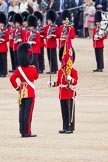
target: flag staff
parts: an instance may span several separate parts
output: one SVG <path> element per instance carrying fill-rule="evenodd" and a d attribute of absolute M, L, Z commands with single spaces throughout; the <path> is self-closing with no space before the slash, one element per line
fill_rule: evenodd
<path fill-rule="evenodd" d="M 63 64 L 65 64 L 65 67 L 66 79 L 68 75 L 71 75 L 72 61 L 73 61 L 72 58 L 73 53 L 72 48 L 70 35 L 70 31 L 71 23 L 67 17 L 64 23 L 64 27 L 65 25 L 68 29 L 68 33 L 66 37 L 66 41 L 64 47 L 63 57 L 62 58 Z M 69 130 L 71 130 L 71 117 L 73 120 L 72 114 L 74 113 L 71 112 L 70 101 L 70 81 L 68 81 L 68 87 L 67 85 L 68 91 L 68 109 L 69 123 Z M 65 60 L 65 56 L 68 55 L 67 57 L 69 57 L 69 58 Z M 71 53 L 70 52 L 71 50 Z M 71 55 L 71 58 L 70 56 Z M 72 106 L 73 108 L 73 105 Z"/>

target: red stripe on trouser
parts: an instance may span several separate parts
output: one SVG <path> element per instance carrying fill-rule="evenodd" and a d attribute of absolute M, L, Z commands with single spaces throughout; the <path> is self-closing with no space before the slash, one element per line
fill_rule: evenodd
<path fill-rule="evenodd" d="M 34 105 L 34 103 L 35 99 L 33 97 L 32 103 L 30 109 L 29 117 L 28 118 L 28 135 L 30 135 L 31 131 L 31 120 L 33 111 Z"/>

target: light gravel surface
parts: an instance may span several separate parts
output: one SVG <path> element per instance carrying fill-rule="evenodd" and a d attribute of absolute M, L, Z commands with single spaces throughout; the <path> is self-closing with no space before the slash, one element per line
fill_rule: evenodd
<path fill-rule="evenodd" d="M 5 78 L 0 78 L 0 162 L 108 162 L 108 38 L 105 42 L 104 56 L 105 62 L 105 68 L 103 73 L 93 73 L 92 70 L 96 68 L 95 58 L 94 51 L 92 47 L 92 40 L 84 39 L 79 39 L 77 38 L 72 42 L 76 52 L 76 61 L 74 66 L 79 72 L 79 80 L 77 88 L 76 107 L 76 130 L 74 134 L 66 135 L 62 135 L 58 134 L 58 130 L 62 128 L 62 122 L 61 117 L 60 106 L 58 96 L 58 88 L 51 88 L 47 87 L 47 81 L 49 81 L 49 75 L 44 74 L 40 75 L 38 80 L 35 82 L 37 98 L 36 99 L 32 123 L 32 132 L 37 134 L 37 138 L 21 138 L 19 132 L 18 116 L 17 93 L 10 84 L 9 79 L 10 74 Z M 48 66 L 47 55 L 45 54 L 46 71 L 48 71 Z M 52 80 L 56 80 L 56 75 L 52 75 Z M 10 67 L 10 59 L 8 56 L 8 62 Z"/>

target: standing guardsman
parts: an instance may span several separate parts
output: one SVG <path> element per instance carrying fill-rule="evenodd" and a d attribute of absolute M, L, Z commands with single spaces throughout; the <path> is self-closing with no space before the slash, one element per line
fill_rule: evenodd
<path fill-rule="evenodd" d="M 59 29 L 57 25 L 55 24 L 57 16 L 55 11 L 53 10 L 49 10 L 47 13 L 46 17 L 47 23 L 47 25 L 45 27 L 45 32 L 46 42 L 47 54 L 49 63 L 50 71 L 45 73 L 47 74 L 51 74 L 49 73 L 56 74 L 58 69 L 57 56 L 57 52 L 56 50 L 57 46 L 57 42 L 56 40 L 59 36 Z"/>
<path fill-rule="evenodd" d="M 70 23 L 70 25 L 68 28 L 65 24 L 66 19 L 69 19 L 67 20 L 71 22 L 71 18 L 72 20 L 70 12 L 68 10 L 64 10 L 62 13 L 62 26 L 61 24 L 59 31 L 60 29 L 59 34 L 60 34 L 59 37 L 59 47 L 63 46 L 65 43 L 68 32 L 69 34 L 70 32 L 71 38 L 72 39 L 76 38 L 75 37 L 75 30 L 73 26 L 72 27 Z"/>
<path fill-rule="evenodd" d="M 7 73 L 7 52 L 8 50 L 7 43 L 9 39 L 9 33 L 7 29 L 5 29 L 6 21 L 6 17 L 4 13 L 2 12 L 0 12 L 0 77 L 6 77 Z"/>
<path fill-rule="evenodd" d="M 29 45 L 31 45 L 34 57 L 33 64 L 37 69 L 38 73 L 39 71 L 39 67 L 38 56 L 40 53 L 40 34 L 37 30 L 37 20 L 36 16 L 32 15 L 28 16 L 28 20 L 27 18 L 28 24 L 28 29 L 29 29 L 27 33 L 27 42 L 31 44 Z"/>
<path fill-rule="evenodd" d="M 32 134 L 31 130 L 31 126 L 32 116 L 34 106 L 35 98 L 35 92 L 34 79 L 35 81 L 38 77 L 38 74 L 36 68 L 36 67 L 31 65 L 32 63 L 33 56 L 31 47 L 29 43 L 21 43 L 18 48 L 18 55 L 19 65 L 16 69 L 15 71 L 10 78 L 11 83 L 14 88 L 18 91 L 20 96 L 19 105 L 19 130 L 22 138 L 23 137 L 36 137 L 36 135 Z M 20 80 L 20 84 L 17 83 L 17 78 L 21 79 Z"/>
<path fill-rule="evenodd" d="M 28 30 L 28 26 L 27 19 L 29 15 L 30 14 L 26 11 L 22 12 L 21 14 L 23 18 L 23 20 L 22 27 L 27 31 Z"/>
<path fill-rule="evenodd" d="M 75 129 L 75 95 L 76 97 L 75 85 L 77 85 L 78 78 L 78 74 L 77 70 L 72 67 L 73 64 L 75 59 L 75 54 L 72 48 L 70 35 L 68 33 L 65 45 L 60 48 L 59 55 L 59 59 L 61 63 L 61 68 L 58 70 L 58 74 L 56 82 L 54 82 L 50 80 L 48 83 L 49 86 L 54 87 L 59 86 L 59 96 L 61 108 L 62 117 L 63 125 L 63 129 L 58 132 L 60 133 L 64 133 L 66 134 L 73 133 L 73 132 Z"/>
<path fill-rule="evenodd" d="M 35 11 L 34 14 L 37 18 L 38 19 L 37 23 L 38 22 L 37 30 L 40 34 L 40 49 L 41 53 L 38 55 L 39 67 L 39 73 L 42 74 L 45 69 L 44 53 L 45 42 L 44 41 L 45 36 L 44 32 L 43 21 L 43 16 L 39 11 Z"/>
<path fill-rule="evenodd" d="M 96 13 L 96 15 L 95 19 L 96 25 L 93 30 L 93 45 L 95 53 L 96 63 L 97 67 L 94 71 L 93 69 L 93 72 L 103 72 L 104 66 L 104 41 L 106 38 L 106 34 L 105 34 L 100 38 L 97 40 L 96 41 L 94 37 L 96 33 L 100 28 L 101 24 L 99 23 L 102 21 L 101 12 L 100 11 Z"/>
<path fill-rule="evenodd" d="M 8 26 L 9 34 L 9 48 L 10 52 L 11 64 L 12 70 L 9 70 L 9 72 L 14 72 L 15 68 L 16 68 L 15 63 L 15 59 L 13 49 L 13 41 L 14 43 L 13 38 L 13 33 L 15 28 L 14 27 L 13 18 L 15 14 L 15 12 L 14 11 L 10 11 L 8 14 L 8 20 L 9 28 Z"/>
<path fill-rule="evenodd" d="M 22 28 L 23 19 L 21 15 L 18 13 L 17 12 L 14 16 L 14 23 L 15 29 L 13 33 L 14 40 L 13 44 L 13 48 L 15 60 L 15 70 L 18 65 L 19 65 L 17 57 L 17 51 L 18 47 L 21 43 L 26 41 L 26 33 L 25 29 Z"/>

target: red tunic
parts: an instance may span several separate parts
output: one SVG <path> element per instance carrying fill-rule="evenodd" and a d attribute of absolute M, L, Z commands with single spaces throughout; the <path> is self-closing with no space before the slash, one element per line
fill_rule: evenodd
<path fill-rule="evenodd" d="M 21 30 L 19 30 L 19 33 L 20 37 L 18 38 L 21 38 L 21 42 L 16 43 L 15 40 L 15 38 L 18 33 L 18 29 L 15 29 L 13 33 L 14 40 L 13 47 L 13 51 L 16 51 L 18 48 L 19 44 L 21 44 L 21 43 L 26 41 L 26 31 L 25 30 L 21 28 Z"/>
<path fill-rule="evenodd" d="M 49 48 L 56 48 L 57 47 L 57 43 L 56 38 L 59 38 L 59 29 L 57 25 L 54 26 L 54 30 L 56 30 L 51 34 L 54 34 L 56 36 L 52 38 L 47 38 L 48 34 L 49 36 L 49 31 L 51 27 L 52 26 L 48 25 L 44 27 L 45 31 L 46 43 L 46 47 Z"/>
<path fill-rule="evenodd" d="M 68 85 L 68 83 L 66 79 L 66 75 L 63 69 L 60 69 L 58 72 L 58 76 L 57 80 L 56 85 L 59 86 L 59 99 L 62 100 L 67 100 L 69 96 L 70 99 L 76 95 L 76 92 L 74 91 L 70 88 L 70 95 L 67 93 L 69 93 L 67 85 Z M 74 69 L 72 69 L 71 72 L 71 76 L 73 79 L 74 80 L 72 84 L 74 87 L 77 83 L 78 79 L 78 72 Z"/>
<path fill-rule="evenodd" d="M 38 26 L 38 28 L 40 35 L 40 48 L 45 47 L 45 43 L 44 38 L 45 40 L 45 34 L 44 27 L 40 26 Z"/>
<path fill-rule="evenodd" d="M 3 32 L 4 31 L 4 35 L 0 38 L 3 39 L 4 39 L 4 41 L 0 41 L 0 53 L 5 52 L 9 51 L 8 50 L 7 43 L 9 40 L 9 33 L 7 28 L 5 31 L 3 28 L 0 32 Z"/>
<path fill-rule="evenodd" d="M 36 69 L 35 66 L 29 66 L 27 67 L 22 67 L 22 69 L 29 80 L 33 83 L 35 79 L 36 80 L 38 78 L 38 74 Z M 12 85 L 15 89 L 19 86 L 18 85 L 16 81 L 17 78 L 19 78 L 21 82 L 26 82 L 22 75 L 20 73 L 18 69 L 19 68 L 17 68 L 10 78 L 11 83 Z M 35 97 L 35 92 L 33 88 L 31 86 L 27 85 L 28 93 L 28 98 L 30 98 Z"/>
<path fill-rule="evenodd" d="M 68 29 L 62 25 L 61 27 L 60 25 L 59 32 L 59 37 L 60 39 L 64 34 L 65 32 L 66 37 L 68 33 Z M 75 37 L 75 28 L 74 27 L 70 27 L 70 33 L 71 39 L 74 39 Z M 66 40 L 61 40 L 59 39 L 59 47 L 63 46 L 64 45 Z"/>
<path fill-rule="evenodd" d="M 33 41 L 37 44 L 31 44 L 32 50 L 34 54 L 40 54 L 40 36 L 39 32 L 34 33 L 36 34 L 35 38 L 32 39 L 32 41 Z M 30 37 L 32 34 L 31 30 L 30 32 L 29 30 L 27 33 L 27 42 L 30 42 Z"/>
<path fill-rule="evenodd" d="M 9 34 L 9 47 L 12 48 L 13 48 L 13 45 L 14 41 L 13 38 L 14 40 L 13 35 L 15 29 L 11 26 L 8 28 Z"/>
<path fill-rule="evenodd" d="M 106 37 L 106 35 L 105 35 L 101 38 L 98 40 L 94 40 L 94 36 L 96 33 L 97 27 L 94 27 L 93 32 L 93 47 L 96 48 L 104 48 L 104 40 Z"/>

